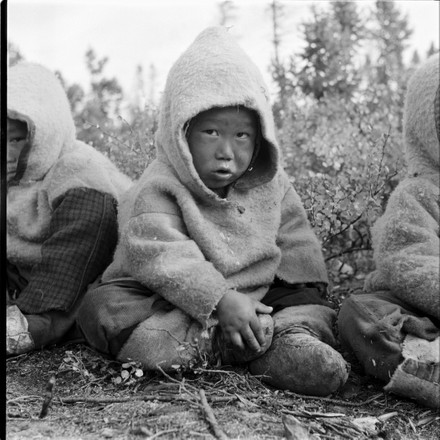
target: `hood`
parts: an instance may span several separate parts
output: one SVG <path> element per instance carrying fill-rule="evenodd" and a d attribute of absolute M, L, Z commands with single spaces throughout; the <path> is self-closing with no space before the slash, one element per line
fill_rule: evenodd
<path fill-rule="evenodd" d="M 440 126 L 440 98 L 439 55 L 437 54 L 430 58 L 418 68 L 409 81 L 405 104 L 404 119 L 404 132 L 406 147 L 406 158 L 410 175 L 439 174 Z"/>
<path fill-rule="evenodd" d="M 270 181 L 277 172 L 279 159 L 279 148 L 276 142 L 274 124 L 268 90 L 258 69 L 225 28 L 213 27 L 203 31 L 180 57 L 170 70 L 162 98 L 158 128 L 156 139 L 157 158 L 171 166 L 183 184 L 200 197 L 219 198 L 216 194 L 205 186 L 196 172 L 185 136 L 185 124 L 198 114 L 213 107 L 242 106 L 255 111 L 259 116 L 262 135 L 261 147 L 253 163 L 252 169 L 246 173 L 234 184 L 235 188 L 248 189 Z"/>
<path fill-rule="evenodd" d="M 37 181 L 42 179 L 61 155 L 72 148 L 75 140 L 75 128 L 67 96 L 56 76 L 50 71 L 42 66 L 35 64 L 22 62 L 13 66 L 8 70 L 7 85 L 7 112 L 9 118 L 21 120 L 27 123 L 31 146 L 25 159 L 25 170 L 21 181 Z"/>

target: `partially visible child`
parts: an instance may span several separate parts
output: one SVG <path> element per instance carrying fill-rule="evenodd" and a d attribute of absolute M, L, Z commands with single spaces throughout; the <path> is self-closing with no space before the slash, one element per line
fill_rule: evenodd
<path fill-rule="evenodd" d="M 348 378 L 348 365 L 334 348 L 335 340 L 332 328 L 336 316 L 325 300 L 327 274 L 319 243 L 310 226 L 300 200 L 281 167 L 268 91 L 256 67 L 224 28 L 209 28 L 202 32 L 171 69 L 164 92 L 156 141 L 157 157 L 130 192 L 121 220 L 121 236 L 113 262 L 105 273 L 101 285 L 87 293 L 78 316 L 78 322 L 88 342 L 95 348 L 120 360 L 130 359 L 142 362 L 146 368 L 170 371 L 177 366 L 189 368 L 201 357 L 213 362 L 218 358 L 223 364 L 248 363 L 251 371 L 276 387 L 313 395 L 327 395 L 337 390 Z"/>
<path fill-rule="evenodd" d="M 7 315 L 7 355 L 14 355 L 43 347 L 75 336 L 75 317 L 80 301 L 88 286 L 101 274 L 111 261 L 117 240 L 117 201 L 131 183 L 107 158 L 90 146 L 76 140 L 74 124 L 66 94 L 55 75 L 40 65 L 22 62 L 9 69 L 7 88 Z"/>
<path fill-rule="evenodd" d="M 404 128 L 408 176 L 401 181 L 391 196 L 384 214 L 373 227 L 372 233 L 376 270 L 367 278 L 365 289 L 368 293 L 350 296 L 342 305 L 338 321 L 341 339 L 344 346 L 355 354 L 367 373 L 385 382 L 385 390 L 413 399 L 422 404 L 432 407 L 440 408 L 440 369 L 439 360 L 440 338 L 439 241 L 439 188 L 440 110 L 439 55 L 432 57 L 417 70 L 409 82 L 404 113 Z"/>

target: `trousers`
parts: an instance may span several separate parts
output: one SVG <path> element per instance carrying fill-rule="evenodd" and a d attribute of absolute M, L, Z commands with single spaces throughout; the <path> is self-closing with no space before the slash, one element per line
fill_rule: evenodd
<path fill-rule="evenodd" d="M 77 323 L 83 334 L 87 343 L 98 351 L 122 360 L 132 359 L 140 361 L 148 369 L 157 369 L 158 365 L 166 371 L 177 365 L 187 367 L 200 355 L 211 351 L 210 330 L 218 324 L 214 319 L 210 322 L 208 330 L 181 310 L 165 300 L 159 295 L 149 290 L 133 279 L 125 278 L 103 283 L 88 292 L 82 302 L 77 318 Z M 304 332 L 312 335 L 332 346 L 336 344 L 333 329 L 336 319 L 336 313 L 326 302 L 315 295 L 308 295 L 313 304 L 305 304 L 305 296 L 301 293 L 296 296 L 291 294 L 288 299 L 278 287 L 268 291 L 266 304 L 271 305 L 271 298 L 276 298 L 273 316 L 274 324 L 274 335 L 289 328 L 298 333 Z M 277 307 L 281 302 L 284 307 Z"/>
<path fill-rule="evenodd" d="M 75 305 L 65 312 L 63 311 L 54 310 L 38 314 L 23 314 L 28 324 L 28 331 L 32 338 L 34 345 L 34 349 L 39 349 L 60 342 L 64 343 L 69 342 L 83 342 L 81 334 L 76 326 L 76 317 L 78 312 L 81 295 Z M 7 284 L 8 288 L 7 303 L 11 302 L 9 296 L 21 291 L 27 284 L 27 280 L 20 275 L 13 265 L 7 264 Z"/>

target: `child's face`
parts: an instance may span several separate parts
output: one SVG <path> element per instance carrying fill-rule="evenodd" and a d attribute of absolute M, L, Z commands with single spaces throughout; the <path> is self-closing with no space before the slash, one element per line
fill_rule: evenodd
<path fill-rule="evenodd" d="M 22 151 L 27 144 L 27 133 L 28 135 L 27 125 L 25 122 L 13 119 L 7 118 L 7 180 L 8 182 L 15 176 L 17 169 L 19 158 Z"/>
<path fill-rule="evenodd" d="M 192 122 L 188 139 L 189 148 L 192 155 L 195 168 L 204 184 L 219 195 L 224 196 L 225 188 L 239 178 L 249 167 L 254 151 L 257 134 L 257 116 L 251 111 L 244 108 L 226 107 L 224 108 L 214 108 L 197 115 Z"/>

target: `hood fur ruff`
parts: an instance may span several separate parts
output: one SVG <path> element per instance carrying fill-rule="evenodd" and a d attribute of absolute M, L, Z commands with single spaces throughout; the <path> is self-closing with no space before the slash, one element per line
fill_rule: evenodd
<path fill-rule="evenodd" d="M 193 193 L 203 197 L 221 200 L 218 196 L 204 185 L 195 169 L 185 136 L 184 127 L 186 123 L 198 114 L 213 107 L 244 106 L 257 112 L 262 127 L 263 143 L 252 169 L 236 182 L 235 187 L 245 189 L 251 188 L 270 181 L 277 173 L 279 149 L 275 137 L 274 123 L 268 96 L 268 90 L 258 69 L 225 28 L 213 27 L 202 32 L 176 62 L 169 73 L 161 105 L 158 129 L 156 139 L 158 159 L 172 166 L 181 180 Z"/>

